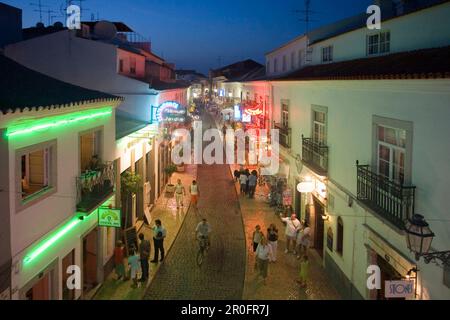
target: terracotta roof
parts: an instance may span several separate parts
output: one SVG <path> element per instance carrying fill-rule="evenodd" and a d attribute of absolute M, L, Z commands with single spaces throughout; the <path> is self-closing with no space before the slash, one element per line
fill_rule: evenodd
<path fill-rule="evenodd" d="M 450 78 L 450 46 L 438 48 L 424 49 L 407 52 L 396 53 L 388 55 L 370 58 L 366 58 L 333 63 L 309 66 L 280 77 L 265 78 L 265 80 L 280 81 L 311 80 L 366 80 L 389 79 L 411 79 Z"/>
<path fill-rule="evenodd" d="M 3 73 L 0 77 L 0 111 L 4 114 L 18 110 L 22 111 L 26 108 L 30 109 L 49 108 L 56 108 L 89 103 L 105 101 L 115 101 L 122 100 L 122 98 L 105 93 L 84 88 L 60 81 L 27 68 L 0 54 L 0 69 Z"/>

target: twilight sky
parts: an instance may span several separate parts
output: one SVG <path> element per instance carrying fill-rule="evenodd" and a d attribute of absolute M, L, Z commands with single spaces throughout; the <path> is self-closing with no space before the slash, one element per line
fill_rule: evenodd
<path fill-rule="evenodd" d="M 303 16 L 293 11 L 297 9 L 304 9 L 304 0 L 176 0 L 82 0 L 82 8 L 86 8 L 83 13 L 83 20 L 91 20 L 92 14 L 106 20 L 123 21 L 138 33 L 151 39 L 154 52 L 169 61 L 176 63 L 177 68 L 195 69 L 206 74 L 210 68 L 217 68 L 220 60 L 222 66 L 243 59 L 252 58 L 259 62 L 264 63 L 264 54 L 304 32 L 304 23 L 298 20 Z M 317 27 L 364 11 L 374 0 L 311 0 L 311 9 L 317 12 L 311 17 L 317 21 L 311 23 L 312 28 Z M 23 27 L 35 25 L 39 20 L 39 13 L 34 11 L 38 8 L 29 4 L 36 3 L 40 0 L 0 0 L 5 3 L 23 9 Z M 59 15 L 67 0 L 41 0 L 42 4 L 48 6 L 42 9 L 56 11 L 50 15 Z M 49 13 L 43 12 L 43 21 L 47 26 Z M 60 17 L 52 17 L 53 22 L 64 20 Z M 76 0 L 71 2 L 78 5 L 80 1 Z"/>

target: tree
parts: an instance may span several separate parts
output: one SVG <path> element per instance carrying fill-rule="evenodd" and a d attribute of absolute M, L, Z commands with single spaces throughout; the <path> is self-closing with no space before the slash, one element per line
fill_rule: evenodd
<path fill-rule="evenodd" d="M 121 175 L 121 194 L 125 197 L 126 205 L 126 210 L 128 211 L 130 198 L 142 190 L 141 178 L 140 175 L 132 173 L 132 172 L 127 171 Z M 125 228 L 128 227 L 128 214 L 130 213 L 126 212 L 125 217 Z"/>

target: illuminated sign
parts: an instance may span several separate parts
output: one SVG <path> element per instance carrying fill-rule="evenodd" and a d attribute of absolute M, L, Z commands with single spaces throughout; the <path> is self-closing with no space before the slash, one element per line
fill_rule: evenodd
<path fill-rule="evenodd" d="M 264 112 L 260 109 L 259 108 L 255 109 L 246 109 L 245 112 L 246 113 L 249 115 L 253 116 L 257 116 L 262 114 Z"/>
<path fill-rule="evenodd" d="M 98 224 L 99 226 L 120 228 L 121 226 L 121 213 L 120 209 L 100 208 L 98 210 Z"/>
<path fill-rule="evenodd" d="M 414 298 L 415 294 L 414 281 L 410 280 L 400 280 L 396 281 L 385 281 L 385 297 L 388 298 Z"/>
<path fill-rule="evenodd" d="M 251 115 L 247 114 L 243 114 L 242 117 L 242 122 L 249 123 L 251 122 Z"/>
<path fill-rule="evenodd" d="M 178 103 L 173 101 L 163 102 L 159 107 L 152 107 L 152 117 L 151 122 L 184 122 L 186 118 L 187 113 L 185 108 Z"/>
<path fill-rule="evenodd" d="M 241 112 L 240 107 L 239 105 L 235 105 L 234 108 L 234 117 L 236 120 L 240 120 L 241 118 Z"/>

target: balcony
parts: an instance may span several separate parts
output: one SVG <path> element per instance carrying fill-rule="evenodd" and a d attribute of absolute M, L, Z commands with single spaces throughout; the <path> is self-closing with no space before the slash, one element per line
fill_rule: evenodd
<path fill-rule="evenodd" d="M 279 131 L 279 144 L 283 147 L 287 149 L 290 149 L 291 147 L 291 128 L 284 127 L 283 125 L 275 123 L 274 125 L 274 129 L 278 129 Z"/>
<path fill-rule="evenodd" d="M 363 203 L 387 220 L 399 228 L 403 230 L 406 219 L 410 218 L 414 214 L 415 192 L 415 186 L 404 186 L 388 179 L 372 171 L 368 165 L 360 165 L 357 161 L 357 198 Z"/>
<path fill-rule="evenodd" d="M 100 170 L 90 171 L 86 171 L 76 178 L 77 186 L 77 210 L 80 212 L 84 212 L 89 213 L 104 202 L 114 194 L 115 174 L 113 162 L 109 162 L 101 166 Z"/>
<path fill-rule="evenodd" d="M 327 176 L 328 172 L 328 150 L 329 150 L 328 146 L 322 144 L 315 141 L 311 138 L 305 138 L 302 134 L 302 159 L 303 163 L 309 167 L 320 176 Z"/>

